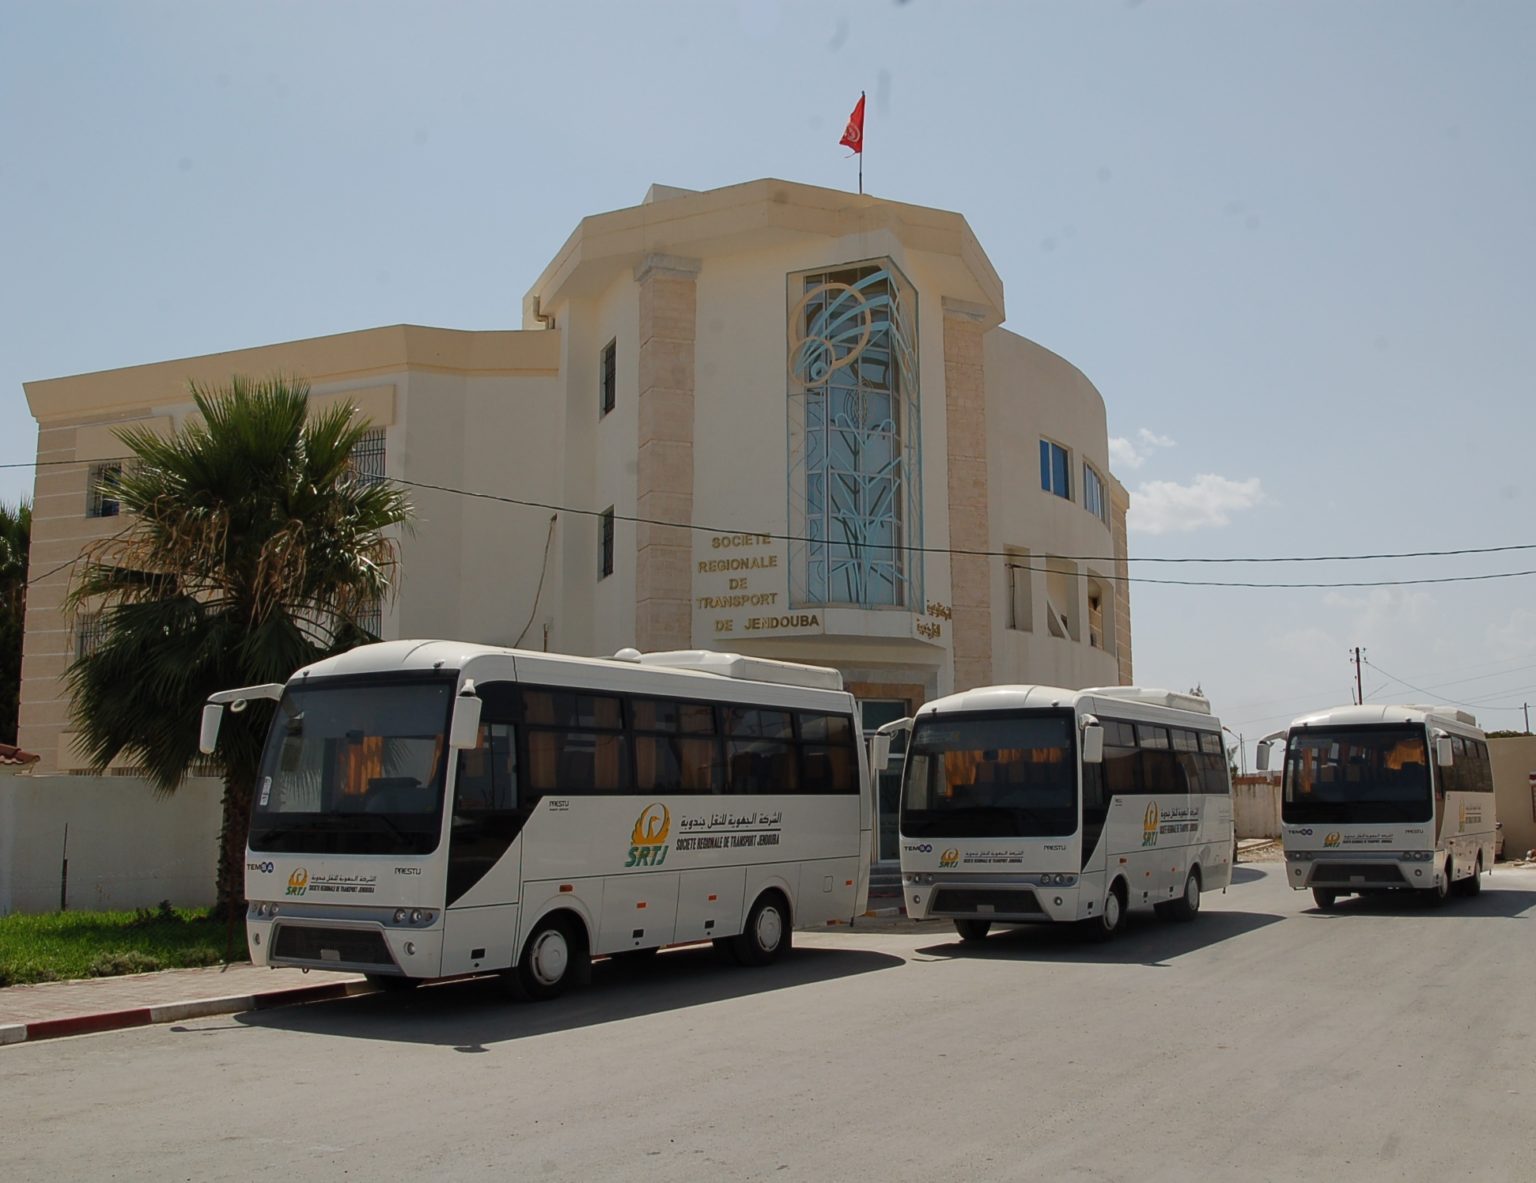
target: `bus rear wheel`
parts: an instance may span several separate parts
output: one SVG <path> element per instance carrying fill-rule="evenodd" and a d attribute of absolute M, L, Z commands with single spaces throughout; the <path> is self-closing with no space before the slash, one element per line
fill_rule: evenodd
<path fill-rule="evenodd" d="M 986 939 L 991 927 L 991 921 L 982 919 L 958 918 L 954 922 L 955 928 L 962 941 L 969 942 L 978 942 Z"/>
<path fill-rule="evenodd" d="M 580 959 L 586 957 L 585 944 L 573 934 L 570 924 L 556 916 L 540 922 L 528 939 L 518 964 L 512 971 L 511 983 L 516 994 L 528 1001 L 545 1001 L 557 997 L 564 992 L 576 975 Z"/>
<path fill-rule="evenodd" d="M 1200 909 L 1201 888 L 1198 870 L 1191 870 L 1186 880 L 1182 897 L 1157 904 L 1155 911 L 1167 919 L 1182 922 L 1188 922 L 1194 920 Z"/>
<path fill-rule="evenodd" d="M 1312 892 L 1315 904 L 1318 909 L 1324 911 L 1331 911 L 1335 909 L 1339 892 L 1328 888 L 1313 887 Z"/>
<path fill-rule="evenodd" d="M 757 898 L 748 915 L 744 931 L 733 939 L 731 948 L 737 960 L 743 965 L 762 966 L 777 960 L 791 945 L 791 932 L 788 906 L 777 891 L 767 891 Z"/>

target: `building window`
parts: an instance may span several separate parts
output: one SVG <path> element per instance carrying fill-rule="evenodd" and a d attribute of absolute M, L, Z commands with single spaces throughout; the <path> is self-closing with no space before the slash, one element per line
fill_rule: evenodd
<path fill-rule="evenodd" d="M 1089 646 L 1109 652 L 1114 650 L 1113 611 L 1113 594 L 1107 582 L 1091 573 L 1086 580 L 1086 591 L 1088 610 Z"/>
<path fill-rule="evenodd" d="M 600 365 L 600 416 L 605 416 L 616 408 L 616 340 L 612 340 L 602 349 Z"/>
<path fill-rule="evenodd" d="M 74 623 L 74 650 L 76 660 L 84 659 L 97 651 L 103 641 L 105 628 L 103 614 L 99 612 L 77 614 Z"/>
<path fill-rule="evenodd" d="M 1011 630 L 1033 631 L 1033 609 L 1032 576 L 1029 551 L 1021 548 L 1008 548 L 1005 559 L 1008 591 L 1007 616 L 1006 627 Z"/>
<path fill-rule="evenodd" d="M 1043 438 L 1040 442 L 1040 472 L 1042 489 L 1067 500 L 1071 500 L 1069 452 L 1060 445 Z"/>
<path fill-rule="evenodd" d="M 798 605 L 842 604 L 863 607 L 916 607 L 922 605 L 920 423 L 915 289 L 887 259 L 791 277 L 789 292 L 789 431 L 791 550 L 791 600 Z"/>
<path fill-rule="evenodd" d="M 348 469 L 365 485 L 379 484 L 385 480 L 385 429 L 375 427 L 363 434 L 353 448 L 348 458 Z"/>
<path fill-rule="evenodd" d="M 117 488 L 122 472 L 120 461 L 101 464 L 93 464 L 89 467 L 86 517 L 116 517 L 120 511 L 120 503 L 117 496 Z"/>
<path fill-rule="evenodd" d="M 599 579 L 606 578 L 614 573 L 615 509 L 611 506 L 600 514 L 600 538 Z"/>
<path fill-rule="evenodd" d="M 1076 563 L 1066 559 L 1050 558 L 1045 561 L 1046 611 L 1048 630 L 1052 636 L 1075 641 L 1080 640 L 1080 629 L 1078 599 L 1080 574 Z"/>
<path fill-rule="evenodd" d="M 1085 462 L 1083 466 L 1083 486 L 1084 508 L 1107 525 L 1109 520 L 1108 515 L 1108 505 L 1103 481 L 1095 469 Z"/>

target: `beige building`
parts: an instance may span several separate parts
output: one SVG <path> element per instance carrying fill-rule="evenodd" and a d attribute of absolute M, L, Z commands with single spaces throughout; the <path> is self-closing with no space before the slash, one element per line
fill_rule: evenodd
<path fill-rule="evenodd" d="M 1536 850 L 1536 734 L 1489 739 L 1488 743 L 1494 781 L 1496 816 L 1502 828 L 1505 858 L 1510 859 L 1523 858 L 1529 851 Z"/>
<path fill-rule="evenodd" d="M 772 179 L 702 193 L 655 186 L 639 206 L 584 218 L 524 298 L 521 330 L 476 332 L 397 326 L 26 384 L 40 431 L 32 549 L 19 744 L 42 755 L 38 772 L 80 770 L 61 675 L 92 642 L 93 619 L 61 611 L 72 560 L 87 543 L 119 529 L 115 503 L 93 491 L 124 451 L 113 431 L 130 423 L 172 432 L 192 413 L 187 384 L 279 372 L 308 379 L 316 402 L 352 401 L 377 427 L 370 464 L 411 491 L 419 528 L 403 539 L 400 592 L 379 623 L 383 637 L 439 636 L 584 654 L 705 646 L 835 666 L 865 703 L 868 726 L 908 713 L 926 699 L 978 684 L 1029 681 L 1076 687 L 1130 682 L 1132 665 L 1126 574 L 1125 491 L 1110 473 L 1103 398 L 1073 365 L 1001 326 L 1003 285 L 962 215 Z"/>

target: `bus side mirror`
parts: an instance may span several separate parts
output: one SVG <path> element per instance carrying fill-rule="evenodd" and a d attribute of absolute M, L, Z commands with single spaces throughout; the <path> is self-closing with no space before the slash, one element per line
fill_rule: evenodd
<path fill-rule="evenodd" d="M 1267 772 L 1269 767 L 1270 747 L 1269 742 L 1261 741 L 1257 744 L 1255 752 L 1257 772 Z"/>
<path fill-rule="evenodd" d="M 1440 736 L 1435 739 L 1434 744 L 1435 756 L 1437 765 L 1441 767 L 1450 767 L 1453 763 L 1453 746 L 1451 738 L 1447 736 Z"/>
<path fill-rule="evenodd" d="M 1085 764 L 1099 764 L 1103 762 L 1104 750 L 1104 734 L 1102 726 L 1095 724 L 1091 724 L 1083 728 L 1081 760 Z"/>
<path fill-rule="evenodd" d="M 223 704 L 213 703 L 206 703 L 203 709 L 199 745 L 199 749 L 205 756 L 215 753 L 224 710 Z"/>
<path fill-rule="evenodd" d="M 471 684 L 457 697 L 449 738 L 450 747 L 456 750 L 473 750 L 478 746 L 483 701 L 475 694 Z"/>
<path fill-rule="evenodd" d="M 888 769 L 890 761 L 891 736 L 887 735 L 877 734 L 870 738 L 870 760 L 871 770 L 876 773 L 884 772 Z"/>

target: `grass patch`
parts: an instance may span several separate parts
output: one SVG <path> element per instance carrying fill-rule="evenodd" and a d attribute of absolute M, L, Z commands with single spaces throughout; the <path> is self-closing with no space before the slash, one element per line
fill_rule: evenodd
<path fill-rule="evenodd" d="M 211 918 L 207 909 L 177 909 L 164 902 L 157 908 L 123 912 L 68 912 L 0 917 L 0 986 L 127 974 L 182 967 L 223 964 L 226 945 L 226 924 Z M 235 928 L 233 961 L 248 961 L 243 923 Z"/>

